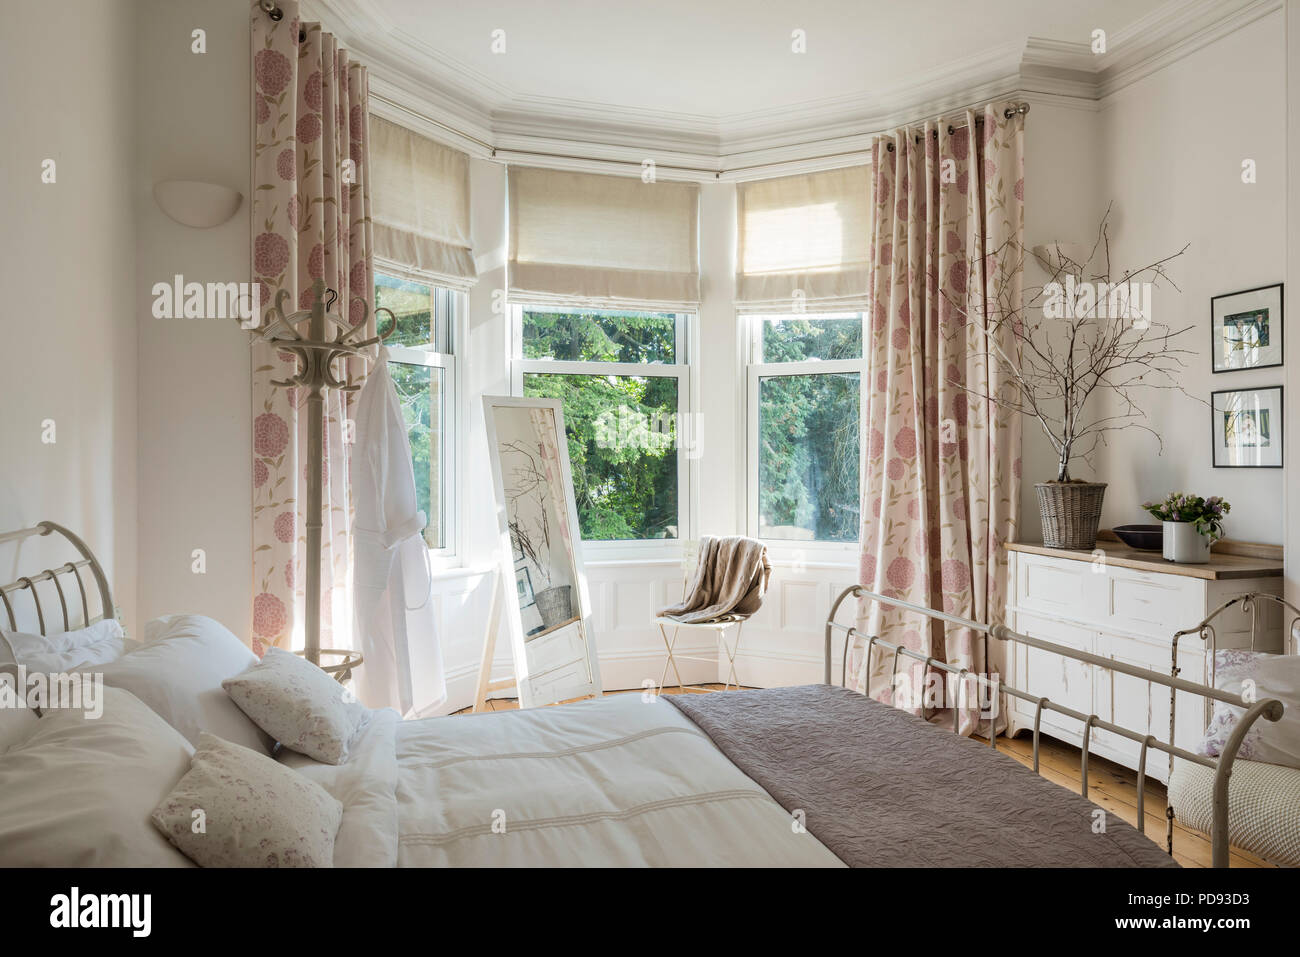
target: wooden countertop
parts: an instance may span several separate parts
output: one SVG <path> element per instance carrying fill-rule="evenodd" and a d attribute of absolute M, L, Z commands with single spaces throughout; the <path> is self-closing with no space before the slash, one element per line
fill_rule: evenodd
<path fill-rule="evenodd" d="M 1236 544 L 1246 551 L 1259 551 L 1272 546 L 1245 546 L 1241 543 L 1221 543 L 1212 554 L 1210 562 L 1206 564 L 1189 564 L 1169 562 L 1163 559 L 1159 551 L 1134 550 L 1113 537 L 1113 533 L 1101 532 L 1098 537 L 1097 547 L 1104 551 L 1106 564 L 1153 573 L 1178 575 L 1209 580 L 1225 580 L 1283 576 L 1283 564 L 1281 560 L 1254 554 L 1240 554 L 1230 550 Z M 1004 547 L 1013 551 L 1079 561 L 1091 562 L 1095 559 L 1092 551 L 1052 548 L 1033 543 L 1009 543 Z"/>

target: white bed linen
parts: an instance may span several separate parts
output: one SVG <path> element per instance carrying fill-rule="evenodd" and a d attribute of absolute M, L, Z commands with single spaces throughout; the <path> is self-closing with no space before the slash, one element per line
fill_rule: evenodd
<path fill-rule="evenodd" d="M 403 722 L 397 726 L 399 837 L 398 860 L 400 866 L 843 866 L 811 833 L 796 833 L 791 817 L 755 782 L 733 765 L 694 724 L 668 703 L 633 693 L 551 708 Z"/>
<path fill-rule="evenodd" d="M 280 762 L 304 774 L 320 785 L 343 805 L 343 815 L 334 845 L 334 867 L 395 867 L 398 862 L 399 823 L 397 798 L 398 770 L 395 740 L 399 717 L 391 708 L 371 711 L 350 742 L 347 761 L 340 765 L 326 764 L 287 748 L 281 748 L 276 756 Z"/>
<path fill-rule="evenodd" d="M 318 782 L 345 806 L 335 850 L 334 866 L 701 866 L 844 866 L 810 832 L 796 833 L 790 814 L 728 760 L 696 726 L 666 701 L 647 703 L 634 693 L 567 705 L 501 713 L 399 721 L 392 710 L 375 711 L 350 744 L 347 763 L 333 767 L 283 749 L 277 758 Z"/>

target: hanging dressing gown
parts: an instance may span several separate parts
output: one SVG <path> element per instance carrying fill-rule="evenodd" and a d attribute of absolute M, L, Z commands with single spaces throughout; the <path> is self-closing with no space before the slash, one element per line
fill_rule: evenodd
<path fill-rule="evenodd" d="M 417 506 L 415 482 L 407 428 L 388 367 L 388 352 L 383 347 L 359 395 L 355 415 L 355 446 L 351 460 L 352 491 L 354 498 L 354 636 L 365 662 L 354 672 L 359 700 L 369 708 L 393 707 L 405 716 L 429 713 L 447 700 L 441 649 L 435 627 L 428 548 L 421 533 L 428 520 Z"/>

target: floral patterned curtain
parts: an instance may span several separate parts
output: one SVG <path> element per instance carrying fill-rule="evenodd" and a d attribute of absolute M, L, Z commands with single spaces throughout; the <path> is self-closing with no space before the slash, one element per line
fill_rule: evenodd
<path fill-rule="evenodd" d="M 1002 545 L 1014 537 L 1019 505 L 1021 417 L 987 400 L 1013 387 L 990 354 L 997 348 L 1014 348 L 1013 341 L 990 342 L 985 319 L 1001 301 L 1021 299 L 1021 267 L 1004 246 L 1023 237 L 1023 114 L 1004 117 L 1005 104 L 990 104 L 980 116 L 969 110 L 961 126 L 956 120 L 900 129 L 873 142 L 873 232 L 870 253 L 867 399 L 864 404 L 863 487 L 860 582 L 880 593 L 985 623 L 1002 618 L 1006 593 L 1006 557 Z M 852 656 L 859 689 L 937 721 L 952 722 L 956 706 L 960 733 L 970 734 L 984 723 L 974 683 L 967 680 L 964 699 L 955 683 L 936 684 L 944 675 L 901 657 L 895 681 L 893 655 L 876 652 L 868 669 L 861 646 Z M 977 673 L 1000 672 L 998 650 L 980 634 L 864 600 L 859 609 L 858 628 Z"/>
<path fill-rule="evenodd" d="M 284 17 L 272 21 L 255 0 L 252 4 L 253 142 L 252 252 L 254 276 L 259 280 L 263 321 L 280 290 L 288 290 L 287 312 L 311 308 L 316 278 L 339 295 L 331 311 L 374 327 L 368 304 L 374 301 L 369 188 L 366 73 L 318 23 L 300 23 L 297 0 L 278 0 Z M 253 647 L 260 655 L 268 646 L 303 646 L 306 469 L 306 396 L 271 383 L 293 374 L 294 356 L 256 341 L 252 348 L 253 432 Z M 350 649 L 352 613 L 348 585 L 351 558 L 348 419 L 354 395 L 326 392 L 321 574 L 321 646 Z"/>

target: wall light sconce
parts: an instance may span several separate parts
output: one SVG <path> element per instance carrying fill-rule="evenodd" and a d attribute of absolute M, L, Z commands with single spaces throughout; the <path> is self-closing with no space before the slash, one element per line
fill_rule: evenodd
<path fill-rule="evenodd" d="M 171 180 L 157 183 L 153 188 L 153 195 L 160 209 L 169 217 L 180 224 L 195 228 L 210 228 L 226 222 L 235 214 L 243 199 L 242 194 L 231 188 L 208 182 Z"/>

